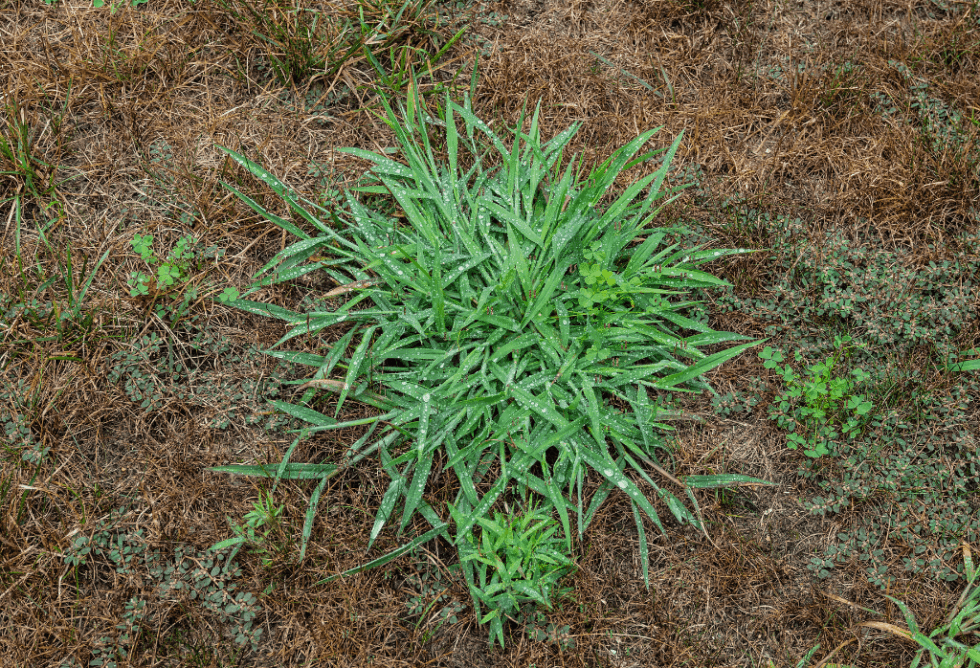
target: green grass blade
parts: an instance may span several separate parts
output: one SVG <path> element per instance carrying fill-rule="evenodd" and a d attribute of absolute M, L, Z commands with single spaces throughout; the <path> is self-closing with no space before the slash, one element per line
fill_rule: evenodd
<path fill-rule="evenodd" d="M 679 384 L 701 375 L 750 348 L 759 345 L 769 339 L 745 344 L 726 349 L 706 357 L 684 371 L 667 376 L 652 384 L 656 389 L 670 389 Z"/>
<path fill-rule="evenodd" d="M 249 465 L 239 464 L 209 467 L 209 471 L 221 473 L 229 473 L 234 475 L 301 480 L 319 479 L 326 475 L 333 473 L 338 467 L 332 464 L 289 463 L 277 474 L 280 464 L 257 465 Z"/>
<path fill-rule="evenodd" d="M 302 562 L 305 557 L 305 553 L 312 530 L 313 522 L 322 492 L 329 480 L 328 476 L 323 478 L 317 486 L 312 494 L 305 518 L 301 538 L 301 547 L 299 559 Z"/>
<path fill-rule="evenodd" d="M 339 422 L 334 418 L 332 418 L 307 407 L 291 404 L 276 400 L 269 400 L 269 403 L 282 412 L 305 421 L 311 424 L 322 427 L 335 425 Z"/>
<path fill-rule="evenodd" d="M 509 152 L 506 147 L 499 138 L 490 128 L 486 123 L 474 115 L 468 108 L 460 107 L 454 103 L 450 103 L 455 112 L 463 119 L 467 127 L 471 134 L 472 129 L 478 129 L 486 135 L 491 141 L 493 145 L 499 152 L 501 156 L 506 156 Z M 476 73 L 474 69 L 474 78 Z"/>
<path fill-rule="evenodd" d="M 637 527 L 639 539 L 639 547 L 640 557 L 645 586 L 649 591 L 649 563 L 648 546 L 642 519 L 639 508 L 635 503 L 631 503 L 632 508 Z"/>
<path fill-rule="evenodd" d="M 338 578 L 344 577 L 385 565 L 405 554 L 428 542 L 434 538 L 445 533 L 447 524 L 443 523 L 440 527 L 435 528 L 379 558 L 367 563 L 322 580 L 317 584 L 326 584 Z"/>
<path fill-rule="evenodd" d="M 745 485 L 777 485 L 775 483 L 744 475 L 738 474 L 717 474 L 713 475 L 691 475 L 682 477 L 681 480 L 684 484 L 692 488 L 702 489 L 715 488 L 724 488 Z"/>
<path fill-rule="evenodd" d="M 414 178 L 415 174 L 410 168 L 394 160 L 383 155 L 362 149 L 349 148 L 338 148 L 337 151 L 341 153 L 347 153 L 374 163 L 373 169 L 376 173 L 407 178 Z"/>
<path fill-rule="evenodd" d="M 258 204 L 253 199 L 237 190 L 234 186 L 222 181 L 222 185 L 264 218 L 274 223 L 288 232 L 305 240 L 311 238 L 309 235 L 291 223 L 268 211 Z"/>
<path fill-rule="evenodd" d="M 604 433 L 602 421 L 600 416 L 597 398 L 593 389 L 593 385 L 591 381 L 587 381 L 582 385 L 582 390 L 586 403 L 586 409 L 591 425 L 592 433 L 597 442 L 602 442 L 604 439 Z"/>
<path fill-rule="evenodd" d="M 531 307 L 526 311 L 521 326 L 523 328 L 541 313 L 545 306 L 550 305 L 553 297 L 559 286 L 565 278 L 570 262 L 556 266 L 545 282 L 540 288 L 535 300 Z M 537 280 L 535 280 L 535 289 L 537 289 Z"/>
<path fill-rule="evenodd" d="M 421 499 L 429 474 L 432 462 L 432 448 L 427 442 L 432 410 L 431 393 L 427 392 L 422 398 L 422 404 L 418 430 L 413 448 L 417 462 L 413 479 L 407 490 L 402 519 L 399 533 L 406 527 Z"/>
<path fill-rule="evenodd" d="M 384 527 L 391 515 L 399 497 L 400 497 L 404 486 L 402 482 L 403 478 L 400 477 L 392 480 L 382 500 L 373 526 L 370 534 L 368 548 L 372 545 Z"/>
<path fill-rule="evenodd" d="M 75 301 L 72 313 L 73 317 L 77 317 L 80 308 L 90 286 L 97 272 L 109 254 L 112 249 L 107 249 L 89 276 L 82 290 Z"/>
<path fill-rule="evenodd" d="M 659 520 L 659 516 L 654 508 L 633 482 L 623 475 L 617 464 L 610 459 L 608 454 L 600 455 L 586 447 L 580 450 L 581 458 L 611 484 L 622 490 L 650 516 L 660 529 L 665 532 Z"/>
<path fill-rule="evenodd" d="M 372 325 L 365 330 L 362 336 L 362 340 L 353 354 L 346 378 L 345 385 L 338 398 L 338 403 L 334 418 L 336 418 L 339 414 L 351 388 L 359 376 L 361 368 L 366 357 L 367 350 L 370 344 L 377 326 Z"/>
<path fill-rule="evenodd" d="M 525 221 L 518 217 L 513 212 L 503 208 L 495 202 L 485 199 L 482 202 L 484 207 L 488 209 L 497 217 L 501 220 L 514 226 L 523 235 L 534 243 L 537 247 L 543 247 L 543 240 L 538 234 L 527 225 Z"/>

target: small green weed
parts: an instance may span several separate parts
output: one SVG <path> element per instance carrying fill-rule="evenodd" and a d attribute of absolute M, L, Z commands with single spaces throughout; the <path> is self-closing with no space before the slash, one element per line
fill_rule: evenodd
<path fill-rule="evenodd" d="M 51 448 L 35 437 L 31 425 L 40 411 L 38 404 L 39 388 L 30 388 L 21 377 L 16 383 L 0 384 L 0 422 L 3 426 L 3 432 L 6 438 L 0 438 L 4 465 L 0 467 L 0 505 L 5 504 L 8 498 L 14 491 L 13 482 L 17 477 L 14 469 L 19 468 L 23 470 L 32 471 L 26 487 L 21 491 L 15 521 L 20 523 L 25 516 L 28 493 L 41 473 L 42 469 L 50 460 L 49 455 Z"/>
<path fill-rule="evenodd" d="M 276 548 L 270 549 L 267 544 L 268 535 L 279 526 L 279 518 L 285 506 L 275 504 L 273 500 L 274 489 L 267 491 L 264 495 L 260 492 L 258 501 L 253 503 L 253 510 L 245 515 L 245 525 L 239 525 L 233 522 L 230 518 L 226 518 L 236 536 L 219 543 L 212 548 L 217 550 L 244 545 L 261 554 L 263 565 L 267 568 L 274 563 Z M 257 535 L 256 530 L 264 529 L 266 530 Z"/>
<path fill-rule="evenodd" d="M 73 536 L 61 556 L 74 575 L 78 587 L 80 569 L 111 568 L 141 593 L 128 599 L 118 614 L 122 621 L 100 638 L 92 649 L 89 665 L 105 668 L 127 664 L 134 654 L 140 652 L 140 640 L 144 628 L 150 629 L 157 624 L 161 610 L 171 610 L 175 601 L 182 609 L 194 604 L 218 622 L 237 648 L 256 648 L 263 631 L 256 622 L 262 607 L 254 594 L 238 591 L 242 571 L 233 561 L 233 556 L 208 552 L 202 554 L 183 545 L 176 546 L 171 559 L 162 550 L 150 548 L 141 530 L 128 532 L 118 527 L 127 510 L 122 506 L 84 533 Z"/>
<path fill-rule="evenodd" d="M 421 559 L 416 563 L 417 573 L 407 577 L 406 584 L 412 593 L 406 603 L 409 615 L 419 617 L 415 625 L 416 630 L 429 622 L 434 612 L 435 620 L 434 626 L 426 630 L 423 636 L 422 643 L 426 642 L 441 628 L 446 624 L 456 624 L 459 620 L 459 615 L 466 609 L 465 605 L 452 597 L 449 592 L 453 584 L 444 575 L 442 570 L 434 566 L 427 560 Z M 459 564 L 449 568 L 450 573 L 458 573 L 460 569 Z"/>
<path fill-rule="evenodd" d="M 148 264 L 160 264 L 157 271 L 156 288 L 167 288 L 186 277 L 189 261 L 195 256 L 191 248 L 196 242 L 193 237 L 187 236 L 180 239 L 164 263 L 152 252 L 153 234 L 142 235 L 137 234 L 131 242 L 134 249 Z M 131 288 L 130 296 L 136 296 L 149 294 L 151 277 L 139 272 L 132 275 L 128 282 Z"/>
<path fill-rule="evenodd" d="M 901 62 L 889 59 L 889 65 L 897 71 L 907 85 L 910 100 L 906 103 L 897 102 L 882 92 L 876 91 L 871 94 L 877 112 L 887 116 L 904 116 L 908 123 L 920 128 L 917 143 L 922 153 L 930 154 L 941 161 L 943 173 L 937 173 L 936 177 L 948 182 L 950 188 L 976 185 L 979 177 L 980 154 L 969 130 L 969 125 L 974 122 L 972 109 L 969 117 L 950 104 L 928 94 L 930 82 L 915 76 L 914 71 Z"/>
<path fill-rule="evenodd" d="M 779 371 L 790 390 L 783 395 L 778 408 L 770 408 L 770 418 L 776 420 L 779 426 L 790 431 L 786 445 L 791 449 L 803 448 L 807 457 L 816 458 L 832 453 L 833 441 L 839 436 L 831 420 L 843 412 L 847 422 L 841 425 L 841 435 L 853 440 L 868 419 L 864 417 L 873 407 L 872 403 L 864 400 L 864 396 L 851 394 L 851 387 L 868 379 L 868 374 L 859 368 L 851 371 L 855 381 L 844 378 L 831 378 L 832 372 L 851 336 L 835 337 L 835 345 L 840 351 L 825 362 L 814 364 L 805 371 L 808 378 L 803 380 L 798 377 L 789 365 L 780 370 L 779 363 L 783 361 L 782 353 L 767 346 L 758 356 L 765 361 L 764 367 Z M 800 399 L 805 398 L 806 406 L 791 406 L 790 399 Z M 808 435 L 801 434 L 797 430 L 801 424 L 806 424 Z M 802 356 L 798 351 L 795 356 L 797 362 L 802 361 Z M 844 398 L 846 403 L 841 410 L 838 404 Z"/>
<path fill-rule="evenodd" d="M 148 265 L 157 265 L 155 276 L 150 276 L 143 272 L 133 272 L 128 280 L 132 297 L 150 296 L 155 302 L 158 297 L 167 295 L 179 288 L 185 288 L 180 300 L 173 304 L 156 304 L 156 314 L 162 318 L 168 318 L 171 324 L 175 325 L 189 314 L 191 306 L 198 300 L 199 292 L 197 285 L 186 285 L 189 278 L 191 267 L 195 266 L 198 271 L 202 270 L 206 260 L 221 258 L 225 251 L 214 246 L 201 250 L 199 242 L 189 235 L 180 238 L 165 260 L 161 260 L 152 250 L 153 234 L 137 235 L 130 241 L 134 249 Z M 238 293 L 232 288 L 226 288 L 218 300 L 228 299 Z M 196 320 L 196 315 L 191 321 Z"/>
<path fill-rule="evenodd" d="M 821 106 L 829 111 L 839 110 L 842 116 L 851 116 L 856 103 L 864 94 L 865 84 L 861 66 L 848 61 L 840 65 L 834 66 L 828 64 L 821 67 L 822 73 L 819 84 L 822 89 L 818 99 Z"/>
<path fill-rule="evenodd" d="M 207 428 L 227 429 L 233 419 L 241 419 L 247 426 L 260 425 L 267 431 L 292 428 L 300 424 L 296 419 L 281 415 L 266 417 L 270 413 L 259 410 L 267 396 L 278 396 L 284 382 L 280 380 L 288 370 L 283 362 L 277 363 L 275 370 L 257 380 L 246 377 L 235 380 L 222 370 L 230 365 L 252 363 L 257 350 L 251 345 L 243 355 L 231 355 L 231 342 L 208 330 L 194 330 L 185 347 L 192 355 L 183 358 L 169 339 L 152 332 L 132 341 L 131 345 L 110 355 L 111 368 L 107 376 L 108 383 L 122 383 L 124 393 L 147 413 L 161 409 L 168 400 L 178 400 L 189 406 L 206 410 L 207 418 L 204 423 Z"/>
<path fill-rule="evenodd" d="M 541 612 L 537 612 L 529 614 L 524 614 L 520 619 L 524 622 L 526 635 L 532 641 L 557 645 L 560 650 L 565 651 L 576 647 L 576 641 L 571 635 L 570 625 L 558 625 L 553 622 L 549 622 L 545 614 Z"/>
<path fill-rule="evenodd" d="M 749 378 L 748 386 L 745 391 L 739 390 L 725 394 L 712 397 L 712 404 L 716 414 L 726 416 L 737 414 L 747 415 L 751 414 L 754 408 L 762 402 L 762 395 L 768 390 L 769 384 L 758 377 Z"/>
<path fill-rule="evenodd" d="M 462 558 L 462 563 L 474 562 L 473 579 L 467 577 L 472 595 L 485 605 L 489 612 L 479 620 L 482 625 L 489 622 L 491 643 L 496 639 L 504 647 L 503 624 L 507 619 L 514 621 L 525 604 L 532 603 L 551 609 L 551 599 L 559 599 L 567 592 L 557 589 L 558 580 L 577 569 L 575 563 L 563 553 L 564 538 L 555 535 L 559 528 L 557 521 L 540 508 L 532 507 L 523 512 L 504 515 L 497 513 L 494 519 L 477 518 L 481 536 L 479 542 L 470 533 L 468 554 Z M 465 518 L 450 504 L 450 510 L 457 523 L 465 523 Z"/>

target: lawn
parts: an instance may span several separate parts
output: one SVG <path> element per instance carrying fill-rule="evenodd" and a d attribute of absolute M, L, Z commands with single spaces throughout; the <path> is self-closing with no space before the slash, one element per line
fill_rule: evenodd
<path fill-rule="evenodd" d="M 0 1 L 0 652 L 10 666 L 602 666 L 802 668 L 980 665 L 980 589 L 973 560 L 980 545 L 980 416 L 980 1 L 834 2 L 717 1 L 123 0 Z"/>

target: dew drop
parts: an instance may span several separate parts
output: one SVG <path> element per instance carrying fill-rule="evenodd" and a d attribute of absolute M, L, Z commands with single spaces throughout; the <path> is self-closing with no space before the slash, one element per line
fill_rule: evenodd
<path fill-rule="evenodd" d="M 622 480 L 617 483 L 618 488 L 625 490 L 627 486 L 627 482 L 624 480 Z"/>
<path fill-rule="evenodd" d="M 424 402 L 429 402 L 431 398 L 431 394 L 427 393 L 422 396 L 423 403 Z"/>
<path fill-rule="evenodd" d="M 605 469 L 607 470 L 604 470 L 604 475 L 608 477 L 613 475 L 613 471 L 609 469 Z"/>

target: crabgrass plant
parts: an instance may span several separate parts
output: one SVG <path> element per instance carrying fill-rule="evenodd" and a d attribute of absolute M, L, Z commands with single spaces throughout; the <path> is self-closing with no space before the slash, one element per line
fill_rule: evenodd
<path fill-rule="evenodd" d="M 726 282 L 696 269 L 697 265 L 745 250 L 689 250 L 663 244 L 665 230 L 646 228 L 667 201 L 661 187 L 681 137 L 667 147 L 635 157 L 660 128 L 649 130 L 620 149 L 581 182 L 573 160 L 561 171 L 562 151 L 579 128 L 577 124 L 542 144 L 536 108 L 527 135 L 523 111 L 511 149 L 473 112 L 468 96 L 460 106 L 448 98 L 434 118 L 413 85 L 398 116 L 384 96 L 385 121 L 398 136 L 400 159 L 355 148 L 342 149 L 374 164 L 367 185 L 346 193 L 346 207 L 331 212 L 300 197 L 259 165 L 231 149 L 219 148 L 284 199 L 293 212 L 319 231 L 313 237 L 225 183 L 247 205 L 301 240 L 278 253 L 258 274 L 279 267 L 229 304 L 248 312 L 276 317 L 293 325 L 279 343 L 342 323 L 354 324 L 324 355 L 270 350 L 266 354 L 316 369 L 299 403 L 270 402 L 280 410 L 308 422 L 299 435 L 363 425 L 369 427 L 338 464 L 289 463 L 298 438 L 277 466 L 231 465 L 211 470 L 284 479 L 320 479 L 305 518 L 300 556 L 302 560 L 321 492 L 331 476 L 369 456 L 376 457 L 391 480 L 377 512 L 368 547 L 391 522 L 401 535 L 419 514 L 432 529 L 381 557 L 335 577 L 379 566 L 441 534 L 455 545 L 479 620 L 501 620 L 493 609 L 481 619 L 480 603 L 510 613 L 516 598 L 484 590 L 497 584 L 547 606 L 550 588 L 517 578 L 517 570 L 492 578 L 484 569 L 519 564 L 495 530 L 492 539 L 473 539 L 493 527 L 491 509 L 521 491 L 537 498 L 535 515 L 560 521 L 563 556 L 571 557 L 573 531 L 580 539 L 602 503 L 613 492 L 626 495 L 636 520 L 645 582 L 649 583 L 644 515 L 664 532 L 654 500 L 660 498 L 678 521 L 704 530 L 693 489 L 766 483 L 740 474 L 690 475 L 680 481 L 662 468 L 661 455 L 668 452 L 658 430 L 673 430 L 656 420 L 677 416 L 650 399 L 658 391 L 695 392 L 710 388 L 700 376 L 760 342 L 749 342 L 706 355 L 697 348 L 747 338 L 733 333 L 716 332 L 678 312 L 699 302 L 668 300 L 686 288 L 726 286 Z M 324 296 L 348 298 L 337 310 L 303 313 L 244 299 L 255 290 L 322 269 L 340 285 Z M 460 488 L 445 520 L 425 498 L 427 480 L 438 470 L 454 471 Z M 656 159 L 660 166 L 630 186 L 601 213 L 596 207 L 623 170 Z M 404 222 L 364 207 L 355 192 L 392 195 L 404 212 Z M 377 408 L 376 417 L 340 421 L 341 408 L 351 399 Z M 328 416 L 306 406 L 319 389 L 338 393 L 335 412 Z M 436 162 L 430 133 L 441 134 L 449 165 Z M 586 478 L 597 474 L 599 489 L 586 500 Z M 490 151 L 500 152 L 500 167 L 484 167 Z M 472 159 L 470 169 L 462 170 L 464 150 Z M 490 639 L 504 642 L 499 623 Z"/>

